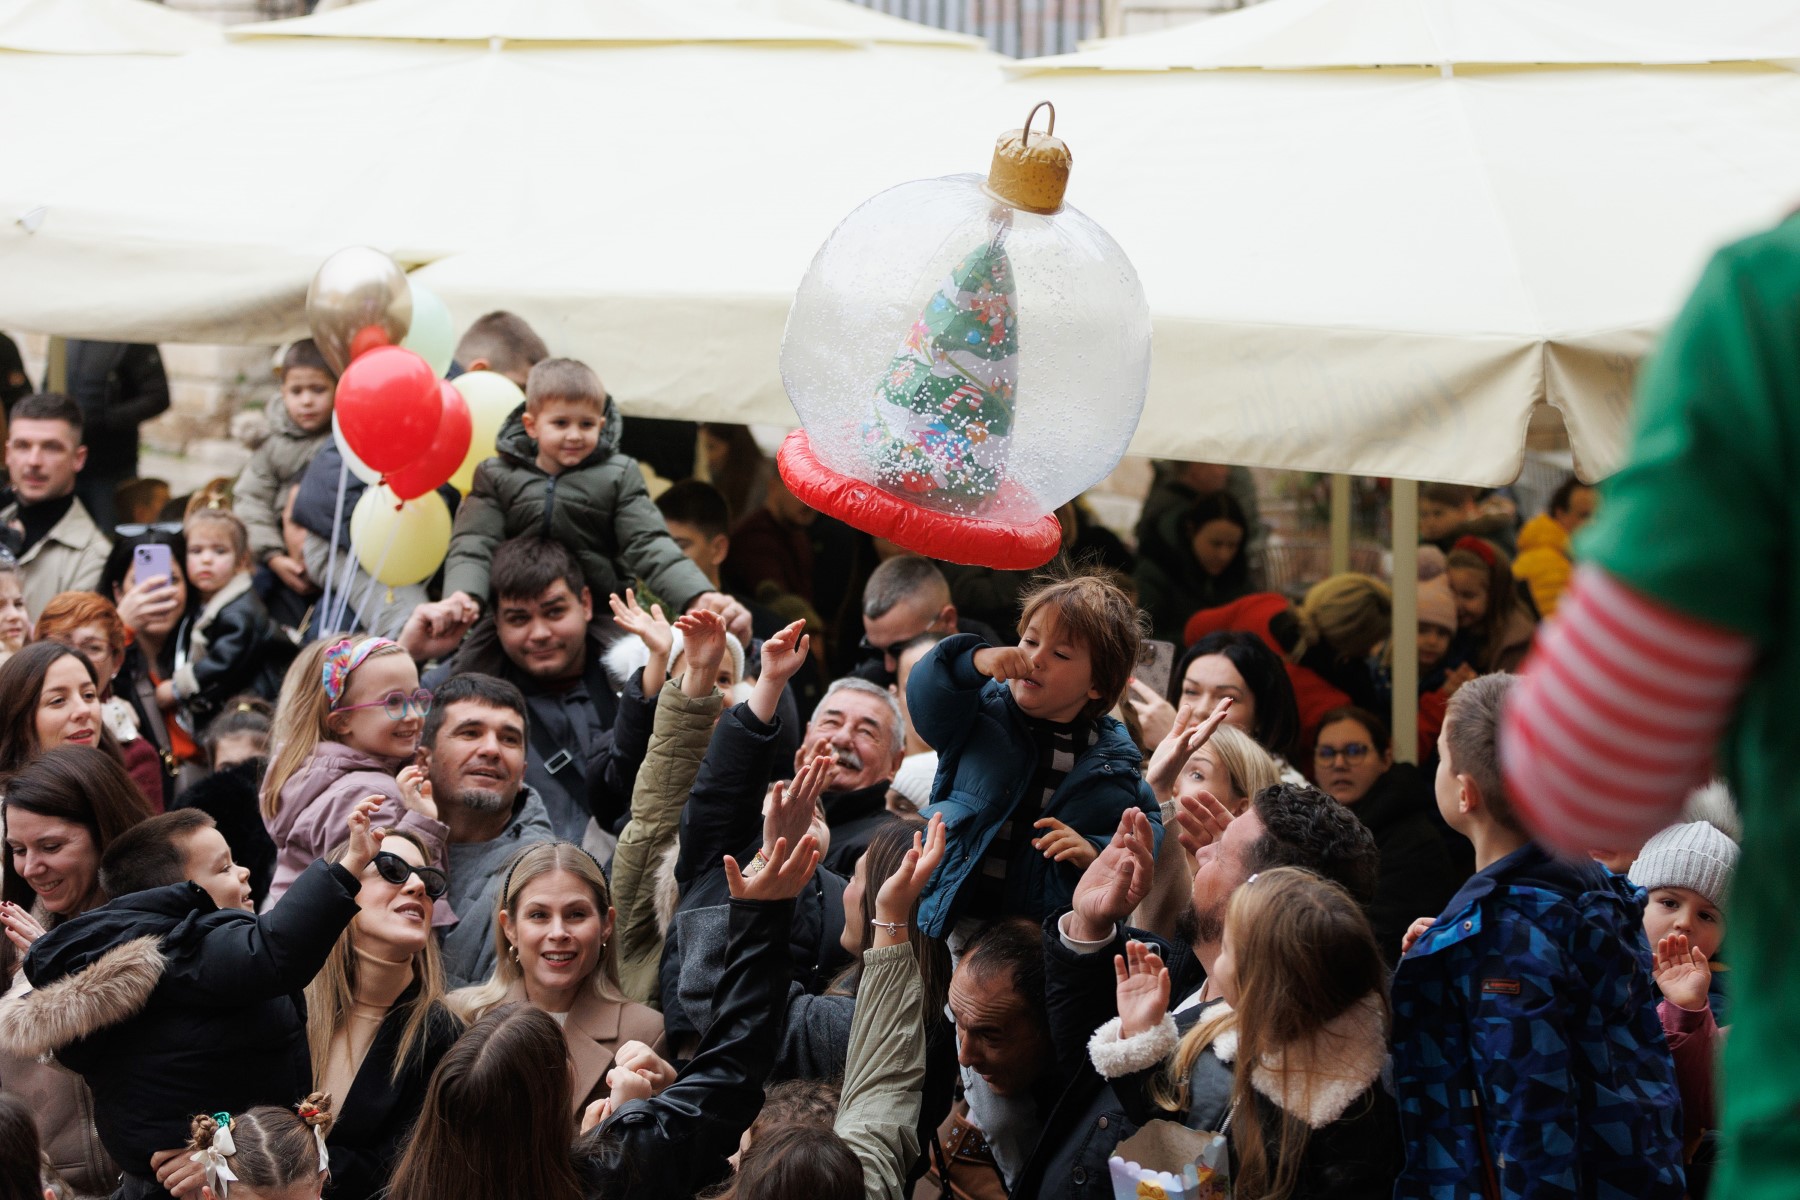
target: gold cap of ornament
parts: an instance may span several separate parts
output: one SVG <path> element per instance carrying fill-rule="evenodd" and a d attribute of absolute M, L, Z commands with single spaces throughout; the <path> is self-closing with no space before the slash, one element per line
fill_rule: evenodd
<path fill-rule="evenodd" d="M 1055 108 L 1048 100 L 1035 105 L 1022 128 L 1005 132 L 997 140 L 986 185 L 988 191 L 1009 205 L 1031 212 L 1050 214 L 1060 210 L 1071 170 L 1072 156 L 1066 144 L 1054 136 Z M 1033 135 L 1031 125 L 1040 109 L 1049 109 L 1048 129 L 1044 132 Z"/>

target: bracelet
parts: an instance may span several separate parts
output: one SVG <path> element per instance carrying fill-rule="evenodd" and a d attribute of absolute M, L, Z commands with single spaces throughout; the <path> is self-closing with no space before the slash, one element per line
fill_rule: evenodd
<path fill-rule="evenodd" d="M 885 922 L 880 920 L 872 919 L 871 924 L 877 928 L 883 929 L 891 935 L 898 936 L 908 930 L 908 923 L 904 921 L 898 922 Z"/>
<path fill-rule="evenodd" d="M 750 863 L 742 873 L 742 877 L 746 880 L 752 878 L 768 865 L 768 861 L 760 849 L 759 849 Z"/>

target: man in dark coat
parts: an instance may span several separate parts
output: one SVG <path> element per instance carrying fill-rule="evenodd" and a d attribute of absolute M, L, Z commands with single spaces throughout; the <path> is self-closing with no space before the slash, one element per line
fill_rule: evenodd
<path fill-rule="evenodd" d="M 140 425 L 167 410 L 171 402 L 169 386 L 156 345 L 74 340 L 67 342 L 66 358 L 67 392 L 83 410 L 88 458 L 77 480 L 76 493 L 102 531 L 111 531 L 117 518 L 114 496 L 116 486 L 137 475 Z"/>

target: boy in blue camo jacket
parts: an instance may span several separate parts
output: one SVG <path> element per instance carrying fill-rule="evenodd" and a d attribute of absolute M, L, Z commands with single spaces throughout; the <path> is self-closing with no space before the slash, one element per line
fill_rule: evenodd
<path fill-rule="evenodd" d="M 1673 1063 L 1659 1022 L 1651 959 L 1642 929 L 1643 894 L 1596 863 L 1554 859 L 1524 834 L 1505 793 L 1495 745 L 1499 712 L 1515 677 L 1494 674 L 1465 685 L 1451 701 L 1441 737 L 1436 799 L 1446 822 L 1472 840 L 1478 870 L 1436 919 L 1415 922 L 1393 984 L 1395 1081 L 1408 1158 L 1395 1192 L 1396 1200 L 1573 1197 L 1591 1200 L 1680 1200 L 1684 1192 L 1680 1100 Z"/>

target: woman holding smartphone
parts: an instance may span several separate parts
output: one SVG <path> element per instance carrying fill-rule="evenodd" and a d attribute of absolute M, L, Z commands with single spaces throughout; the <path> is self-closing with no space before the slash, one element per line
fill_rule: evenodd
<path fill-rule="evenodd" d="M 163 766 L 164 807 L 174 798 L 177 775 L 183 765 L 200 761 L 200 753 L 192 732 L 183 728 L 172 711 L 166 713 L 156 704 L 156 686 L 174 673 L 178 629 L 187 610 L 188 597 L 182 565 L 185 561 L 186 542 L 177 523 L 144 527 L 121 526 L 95 591 L 113 601 L 126 628 L 126 648 L 113 685 L 114 694 L 132 706 L 139 730 L 157 747 Z"/>

